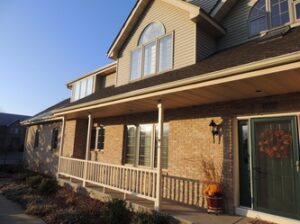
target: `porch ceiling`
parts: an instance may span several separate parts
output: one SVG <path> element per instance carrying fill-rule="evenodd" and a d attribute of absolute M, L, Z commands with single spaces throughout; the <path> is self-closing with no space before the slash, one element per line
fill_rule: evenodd
<path fill-rule="evenodd" d="M 260 70 L 246 74 L 236 75 L 224 78 L 177 88 L 164 90 L 150 94 L 138 96 L 99 105 L 80 111 L 76 111 L 66 114 L 67 119 L 85 117 L 90 113 L 95 117 L 108 117 L 145 112 L 156 111 L 157 109 L 157 103 L 160 99 L 163 103 L 165 109 L 171 109 L 190 106 L 201 105 L 244 99 L 254 98 L 289 93 L 300 92 L 300 69 L 298 63 L 297 66 L 293 66 L 283 67 L 281 70 L 277 68 L 275 73 L 273 68 L 265 69 L 262 75 Z"/>

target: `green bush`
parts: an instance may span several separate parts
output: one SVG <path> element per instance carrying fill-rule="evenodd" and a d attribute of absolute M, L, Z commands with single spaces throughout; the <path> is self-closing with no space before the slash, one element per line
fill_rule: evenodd
<path fill-rule="evenodd" d="M 168 215 L 164 213 L 161 213 L 153 211 L 152 213 L 143 212 L 135 214 L 135 219 L 134 223 L 137 224 L 170 224 L 174 223 L 173 219 Z"/>
<path fill-rule="evenodd" d="M 48 178 L 43 178 L 41 182 L 38 187 L 38 190 L 41 195 L 51 195 L 57 192 L 58 188 L 58 185 L 57 180 Z"/>
<path fill-rule="evenodd" d="M 39 175 L 35 176 L 27 177 L 26 180 L 26 184 L 32 188 L 37 189 L 42 181 L 43 179 L 43 177 Z"/>
<path fill-rule="evenodd" d="M 127 208 L 126 203 L 124 200 L 117 199 L 113 199 L 113 200 L 105 204 L 103 208 L 102 218 L 105 223 L 110 224 L 127 224 L 131 223 L 132 217 L 132 212 Z"/>

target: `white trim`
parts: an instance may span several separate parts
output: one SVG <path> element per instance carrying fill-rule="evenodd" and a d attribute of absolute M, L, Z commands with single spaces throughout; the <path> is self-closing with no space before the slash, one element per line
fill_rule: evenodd
<path fill-rule="evenodd" d="M 164 120 L 164 108 L 162 103 L 160 101 L 157 106 L 158 110 L 158 120 L 157 147 L 157 174 L 156 191 L 157 189 L 156 196 L 155 204 L 154 206 L 155 210 L 159 211 L 161 207 L 162 193 L 162 150 L 163 140 Z M 155 128 L 155 125 L 152 126 Z"/>
<path fill-rule="evenodd" d="M 300 4 L 300 0 L 294 0 L 293 3 L 292 7 L 293 9 L 294 21 L 296 22 L 300 22 L 300 18 L 297 19 L 296 5 L 299 4 Z"/>
<path fill-rule="evenodd" d="M 279 117 L 286 116 L 299 116 L 300 114 L 300 112 L 289 112 L 287 113 L 277 113 L 259 114 L 255 115 L 243 116 L 238 116 L 237 119 L 240 120 L 245 120 L 255 118 L 259 118 L 272 117 L 276 117 L 281 116 Z"/>
<path fill-rule="evenodd" d="M 103 152 L 105 148 L 105 126 L 103 125 L 98 125 L 100 126 L 96 127 L 95 138 L 94 147 L 95 151 Z M 98 148 L 98 140 L 99 136 L 97 135 L 99 135 L 99 131 L 100 129 L 104 129 L 104 138 L 103 147 L 102 149 Z"/>
<path fill-rule="evenodd" d="M 56 173 L 58 179 L 59 176 L 59 174 L 60 160 L 62 155 L 63 149 L 64 140 L 65 126 L 65 117 L 62 117 L 62 126 L 60 134 L 60 140 L 59 155 L 58 159 L 57 174 Z"/>
<path fill-rule="evenodd" d="M 164 34 L 146 43 L 141 44 L 139 45 L 130 52 L 130 66 L 129 83 L 135 82 L 144 79 L 169 71 L 174 69 L 174 32 L 176 31 L 172 31 Z M 160 71 L 159 69 L 160 55 L 160 46 L 161 40 L 167 37 L 171 35 L 171 42 L 172 40 L 171 47 L 171 54 L 172 60 L 171 67 Z M 145 50 L 146 46 L 147 46 L 154 43 L 155 42 L 155 69 L 154 73 L 146 74 L 144 74 L 145 56 Z M 135 51 L 140 50 L 140 61 L 141 65 L 140 66 L 140 73 L 138 77 L 134 79 L 131 79 L 132 73 L 132 56 Z"/>
<path fill-rule="evenodd" d="M 204 74 L 168 83 L 129 92 L 89 102 L 60 109 L 54 111 L 55 115 L 59 115 L 68 114 L 85 110 L 99 108 L 124 102 L 128 102 L 134 100 L 148 98 L 146 97 L 160 96 L 167 93 L 173 93 L 175 92 L 219 84 L 225 83 L 231 81 L 235 81 L 250 78 L 259 77 L 265 75 L 272 75 L 276 72 L 284 71 L 300 67 L 300 51 L 271 58 L 243 65 L 214 72 Z"/>
<path fill-rule="evenodd" d="M 253 210 L 248 208 L 242 207 L 238 207 L 235 209 L 235 213 L 238 215 L 245 216 L 250 218 L 259 219 L 263 220 L 280 224 L 299 224 L 300 221 L 298 220 L 287 218 L 280 216 L 278 216 L 261 212 Z"/>
<path fill-rule="evenodd" d="M 251 201 L 251 208 L 244 207 L 240 206 L 240 201 L 236 199 L 235 204 L 236 208 L 235 211 L 237 215 L 245 216 L 251 218 L 256 218 L 267 221 L 271 222 L 289 224 L 299 224 L 299 220 L 292 219 L 281 216 L 274 215 L 267 213 L 256 211 L 253 206 L 253 201 Z M 252 170 L 253 170 L 252 166 L 253 162 L 252 153 L 253 148 L 252 147 L 252 140 L 253 136 L 251 134 L 251 119 L 258 118 L 286 117 L 295 116 L 300 116 L 300 112 L 290 112 L 288 113 L 277 113 L 256 115 L 242 116 L 236 117 L 237 121 L 245 120 L 248 121 L 248 145 L 250 153 L 249 152 L 250 164 L 250 170 L 251 198 L 254 198 L 253 187 L 253 174 Z M 234 164 L 239 163 L 239 142 L 234 140 L 234 155 L 236 155 L 236 159 L 234 159 Z M 240 186 L 239 179 L 234 179 L 234 186 L 238 186 L 233 195 L 240 195 Z M 233 169 L 236 170 L 235 176 L 239 177 L 239 167 L 237 166 Z M 233 127 L 238 133 L 238 121 Z M 297 125 L 299 125 L 299 119 L 297 119 Z M 299 136 L 300 138 L 300 132 L 298 131 Z"/>
<path fill-rule="evenodd" d="M 71 81 L 67 83 L 67 87 L 70 88 L 72 84 L 81 80 L 90 77 L 88 76 L 92 76 L 101 75 L 99 74 L 104 73 L 111 70 L 112 68 L 113 70 L 117 68 L 117 62 L 113 62 L 95 70 L 85 74 L 78 78 Z"/>

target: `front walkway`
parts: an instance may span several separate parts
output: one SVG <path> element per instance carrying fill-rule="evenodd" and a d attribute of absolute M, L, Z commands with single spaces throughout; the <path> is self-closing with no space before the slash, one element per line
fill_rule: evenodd
<path fill-rule="evenodd" d="M 0 224 L 45 224 L 43 221 L 38 218 L 27 215 L 23 211 L 20 206 L 8 200 L 2 195 L 0 195 Z"/>

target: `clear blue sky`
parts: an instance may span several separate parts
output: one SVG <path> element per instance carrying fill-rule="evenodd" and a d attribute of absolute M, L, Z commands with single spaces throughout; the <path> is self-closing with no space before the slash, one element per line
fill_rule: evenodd
<path fill-rule="evenodd" d="M 69 81 L 106 64 L 112 62 L 105 56 L 108 49 L 136 1 L 131 0 L 29 0 L 0 0 L 0 112 L 33 115 L 46 108 L 70 96 L 70 92 L 64 85 Z"/>

